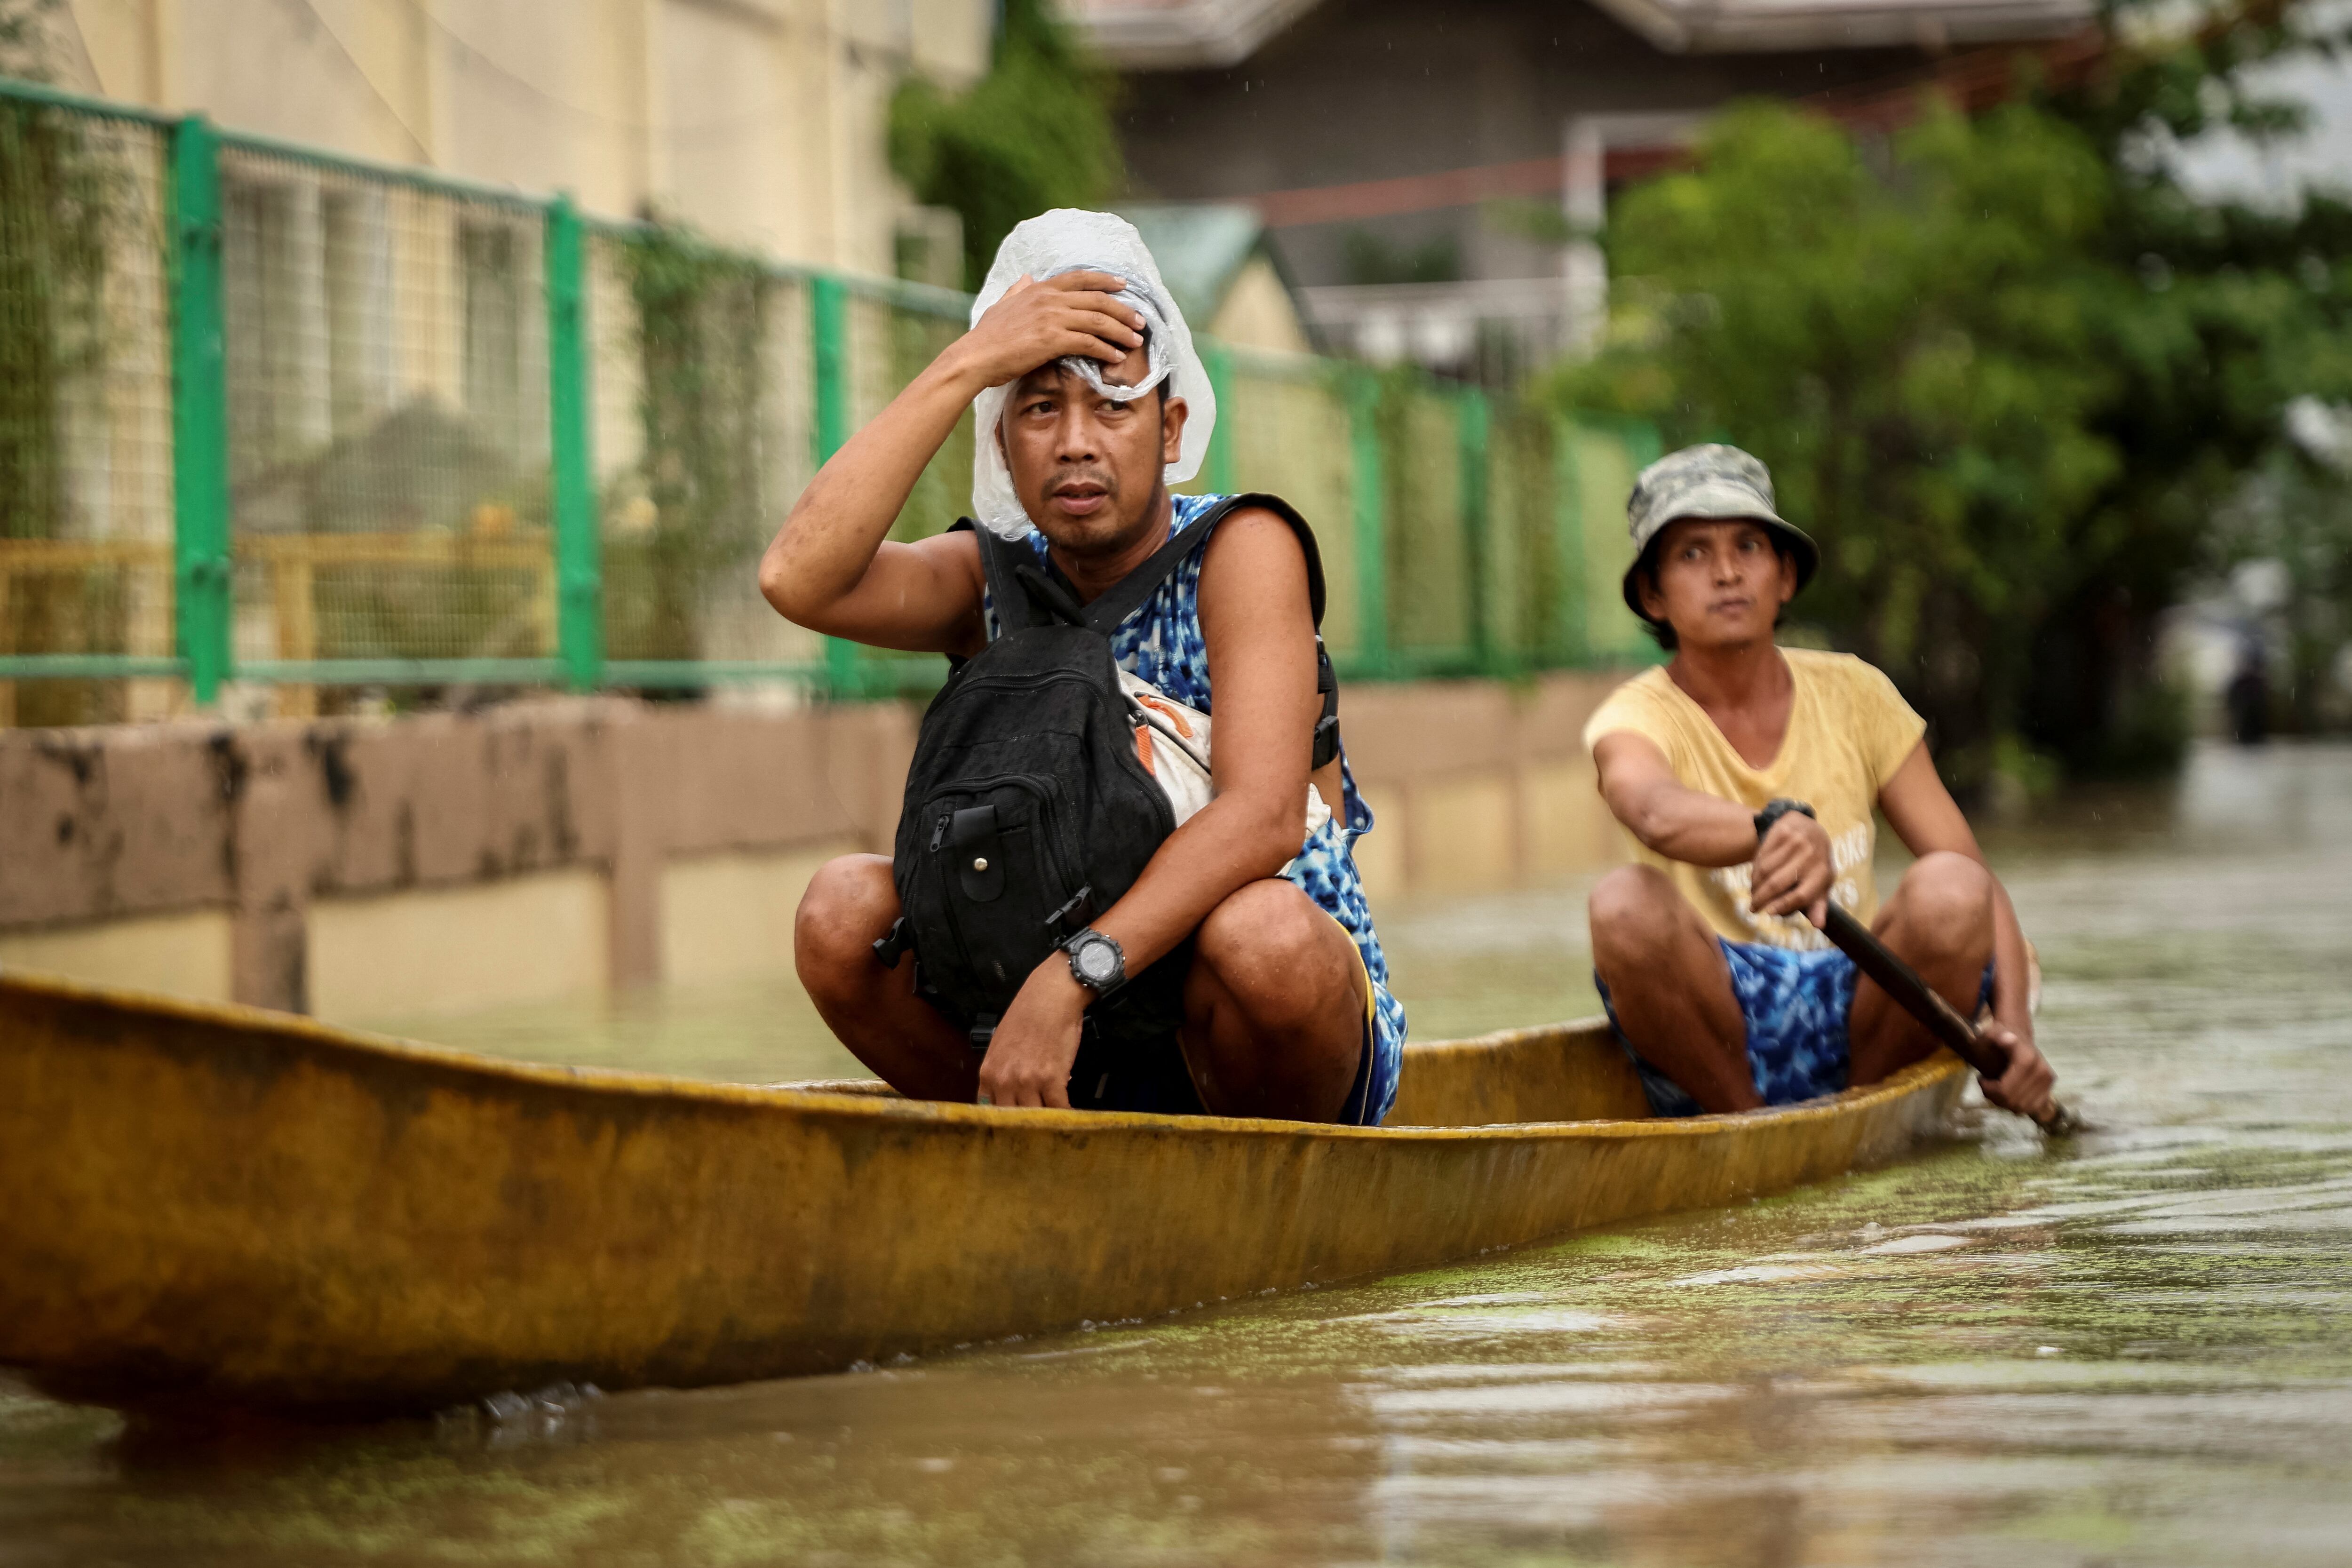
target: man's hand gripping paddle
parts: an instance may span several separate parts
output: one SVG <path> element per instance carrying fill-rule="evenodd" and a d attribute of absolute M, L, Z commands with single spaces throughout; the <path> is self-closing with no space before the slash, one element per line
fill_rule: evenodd
<path fill-rule="evenodd" d="M 1998 1079 L 2009 1066 L 2005 1050 L 1987 1039 L 1853 915 L 1832 901 L 1828 904 L 1824 934 L 1901 1006 L 1980 1075 Z M 2035 1123 L 2047 1137 L 2069 1136 L 2084 1129 L 2084 1123 L 2073 1110 L 2053 1100 L 2049 1113 Z"/>

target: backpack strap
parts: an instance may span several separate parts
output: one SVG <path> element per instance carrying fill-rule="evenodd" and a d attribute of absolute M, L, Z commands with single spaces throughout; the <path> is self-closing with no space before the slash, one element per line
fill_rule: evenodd
<path fill-rule="evenodd" d="M 1310 526 L 1296 510 L 1277 497 L 1261 492 L 1225 497 L 1205 510 L 1125 578 L 1086 605 L 1087 626 L 1107 637 L 1132 613 L 1142 605 L 1223 519 L 1239 510 L 1260 508 L 1273 511 L 1290 526 L 1306 553 L 1313 621 L 1318 630 L 1326 608 L 1326 587 L 1318 550 Z"/>
<path fill-rule="evenodd" d="M 1000 629 L 1005 632 L 1049 623 L 1055 618 L 1037 604 L 1023 574 L 1036 579 L 1034 556 L 1025 544 L 1002 539 L 992 530 L 979 527 L 971 518 L 960 518 L 947 531 L 971 531 L 975 537 L 983 570 L 983 579 Z"/>
<path fill-rule="evenodd" d="M 1307 571 L 1311 615 L 1317 630 L 1318 689 L 1323 700 L 1312 738 L 1310 770 L 1320 770 L 1339 754 L 1339 700 L 1337 675 L 1318 631 L 1327 605 L 1327 589 L 1318 548 L 1310 526 L 1288 502 L 1268 493 L 1254 492 L 1227 497 L 1209 508 L 1128 576 L 1086 605 L 1087 626 L 1107 637 L 1151 596 L 1218 522 L 1236 510 L 1257 507 L 1273 512 L 1291 527 L 1304 552 Z"/>
<path fill-rule="evenodd" d="M 1084 625 L 1107 638 L 1158 590 L 1222 520 L 1238 510 L 1254 507 L 1272 511 L 1289 525 L 1306 554 L 1312 620 L 1317 628 L 1318 689 L 1323 701 L 1312 739 L 1311 769 L 1320 770 L 1339 753 L 1338 683 L 1334 668 L 1318 632 L 1327 605 L 1327 587 L 1319 551 L 1309 523 L 1286 501 L 1269 493 L 1253 492 L 1223 498 L 1178 532 L 1126 577 L 1084 606 Z M 985 581 L 1000 627 L 1008 630 L 1070 619 L 1066 605 L 1076 603 L 1076 590 L 1047 554 L 1041 577 L 1036 556 L 1025 543 L 1005 541 L 965 517 L 949 530 L 973 531 L 980 550 Z M 1057 589 L 1067 603 L 1053 602 Z"/>

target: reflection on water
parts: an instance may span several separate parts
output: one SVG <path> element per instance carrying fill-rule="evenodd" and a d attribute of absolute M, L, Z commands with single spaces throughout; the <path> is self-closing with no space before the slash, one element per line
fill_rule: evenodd
<path fill-rule="evenodd" d="M 2100 1132 L 2053 1150 L 2006 1119 L 1980 1119 L 1929 1157 L 1783 1198 L 1620 1228 L 1449 1268 L 847 1375 L 688 1394 L 638 1393 L 523 1414 L 320 1436 L 189 1438 L 124 1430 L 112 1415 L 0 1394 L 0 1562 L 923 1563 L 2313 1563 L 2343 1562 L 2352 1537 L 2352 1099 L 2342 1074 L 2352 1028 L 2352 752 L 2284 751 L 2255 757 L 2207 752 L 2178 791 L 2084 798 L 1992 844 L 2046 963 L 2042 1037 Z M 1580 903 L 1572 890 L 1418 911 L 1386 922 L 1418 1029 L 1444 1033 L 1587 1008 Z M 743 1016 L 794 1040 L 788 996 L 651 1000 L 561 1024 L 567 1056 L 757 1079 L 829 1068 L 741 1043 Z"/>

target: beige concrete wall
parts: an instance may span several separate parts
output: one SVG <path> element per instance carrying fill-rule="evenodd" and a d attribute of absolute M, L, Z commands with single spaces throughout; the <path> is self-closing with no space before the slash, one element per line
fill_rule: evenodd
<path fill-rule="evenodd" d="M 1598 795 L 1597 773 L 1589 756 L 1580 754 L 1572 759 L 1532 764 L 1523 775 L 1527 872 L 1536 876 L 1567 874 L 1612 864 L 1628 858 L 1628 842 L 1621 827 L 1608 816 Z"/>
<path fill-rule="evenodd" d="M 885 132 L 888 94 L 904 73 L 917 70 L 954 88 L 986 70 L 994 9 L 988 0 L 70 0 L 56 53 L 68 86 L 170 110 L 202 110 L 225 126 L 541 192 L 571 190 L 588 211 L 624 217 L 651 207 L 680 216 L 719 237 L 757 244 L 785 259 L 887 275 L 897 214 L 910 199 L 887 169 Z"/>
<path fill-rule="evenodd" d="M 1357 769 L 1358 787 L 1374 818 L 1374 830 L 1356 841 L 1351 851 L 1364 882 L 1368 900 L 1380 907 L 1406 897 L 1410 884 L 1405 851 L 1407 819 L 1404 790 L 1368 778 Z"/>
<path fill-rule="evenodd" d="M 597 984 L 640 984 L 663 973 L 665 867 L 729 853 L 782 854 L 887 845 L 914 732 L 915 711 L 896 705 L 770 713 L 596 699 L 525 702 L 479 714 L 235 726 L 195 722 L 0 733 L 0 935 L 11 939 L 201 910 L 217 911 L 229 924 L 230 994 L 239 1000 L 301 1011 L 315 1005 L 312 906 L 341 900 L 394 900 L 578 870 L 606 882 Z M 142 958 L 102 978 L 143 984 L 152 965 Z"/>
<path fill-rule="evenodd" d="M 520 1002 L 654 980 L 711 981 L 789 968 L 793 911 L 815 866 L 852 848 L 888 852 L 919 713 L 912 704 L 785 710 L 562 698 L 472 713 L 236 726 L 193 722 L 0 733 L 0 961 L 125 984 L 360 1019 Z M 1475 892 L 1608 864 L 1622 853 L 1580 747 L 1580 725 L 1614 678 L 1559 675 L 1519 687 L 1474 681 L 1347 688 L 1341 722 L 1350 763 L 1379 821 L 1356 849 L 1376 913 L 1409 897 Z"/>
<path fill-rule="evenodd" d="M 1455 894 L 1510 885 L 1514 881 L 1520 825 L 1517 818 L 1514 777 L 1504 773 L 1488 773 L 1431 780 L 1412 793 L 1404 824 L 1410 887 L 1416 892 Z"/>
<path fill-rule="evenodd" d="M 172 914 L 129 918 L 56 928 L 0 931 L 0 970 L 19 967 L 90 983 L 122 985 L 198 1001 L 233 1001 L 232 921 L 226 910 L 202 910 Z"/>
<path fill-rule="evenodd" d="M 852 840 L 814 849 L 777 851 L 737 851 L 671 860 L 662 870 L 661 973 L 666 980 L 694 984 L 786 971 L 792 969 L 794 913 L 813 875 L 826 860 L 860 847 Z"/>
<path fill-rule="evenodd" d="M 314 1016 L 341 1023 L 470 1010 L 600 992 L 610 986 L 610 889 L 606 879 L 595 870 L 576 867 L 474 884 L 311 902 L 307 926 L 308 1000 Z"/>

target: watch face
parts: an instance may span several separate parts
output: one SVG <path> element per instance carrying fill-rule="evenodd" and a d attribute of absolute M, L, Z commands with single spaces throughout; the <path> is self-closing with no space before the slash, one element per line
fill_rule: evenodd
<path fill-rule="evenodd" d="M 1081 974 L 1091 984 L 1097 985 L 1107 984 L 1115 978 L 1119 963 L 1118 953 L 1108 942 L 1094 941 L 1082 944 L 1074 955 Z"/>

